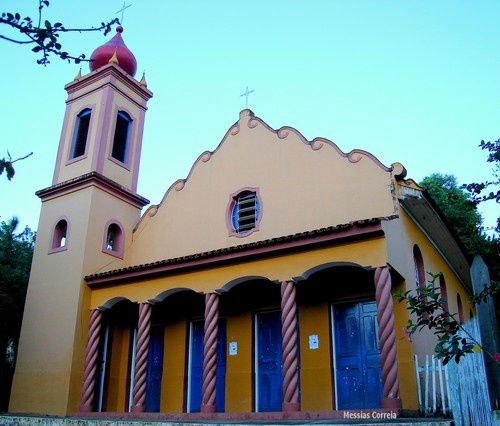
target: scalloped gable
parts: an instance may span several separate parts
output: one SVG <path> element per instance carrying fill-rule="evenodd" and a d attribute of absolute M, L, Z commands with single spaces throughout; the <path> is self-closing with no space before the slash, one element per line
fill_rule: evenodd
<path fill-rule="evenodd" d="M 370 153 L 360 150 L 344 153 L 331 141 L 320 137 L 308 142 L 295 128 L 283 127 L 276 131 L 248 110 L 243 110 L 238 121 L 231 127 L 215 150 L 202 153 L 195 162 L 186 179 L 180 179 L 172 184 L 159 204 L 148 208 L 134 230 L 133 243 L 125 252 L 125 265 L 132 265 L 193 254 L 346 223 L 354 221 L 394 215 L 398 211 L 394 195 L 394 177 L 400 172 L 400 167 L 386 167 Z M 226 218 L 231 195 L 247 187 L 257 188 L 261 199 L 262 217 L 258 231 L 244 238 L 230 236 Z"/>

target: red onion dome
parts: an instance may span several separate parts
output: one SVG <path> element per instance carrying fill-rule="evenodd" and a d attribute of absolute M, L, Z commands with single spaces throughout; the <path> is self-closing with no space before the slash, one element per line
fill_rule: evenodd
<path fill-rule="evenodd" d="M 122 38 L 121 34 L 123 31 L 123 27 L 119 26 L 116 29 L 116 34 L 105 44 L 95 49 L 91 56 L 90 69 L 92 71 L 96 70 L 108 64 L 115 53 L 119 67 L 132 76 L 135 75 L 137 68 L 137 62 L 133 54 L 126 46 Z"/>

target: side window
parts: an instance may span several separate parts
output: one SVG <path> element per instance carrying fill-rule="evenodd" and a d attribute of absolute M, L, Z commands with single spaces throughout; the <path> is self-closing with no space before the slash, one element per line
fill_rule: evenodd
<path fill-rule="evenodd" d="M 425 277 L 425 270 L 423 258 L 420 250 L 418 246 L 414 244 L 413 251 L 415 270 L 415 280 L 417 284 L 417 287 L 422 288 L 426 286 Z"/>
<path fill-rule="evenodd" d="M 443 300 L 443 310 L 447 312 L 449 312 L 448 300 L 446 284 L 444 276 L 441 274 L 439 278 L 439 282 L 441 299 Z"/>
<path fill-rule="evenodd" d="M 128 143 L 130 128 L 132 120 L 130 116 L 126 113 L 122 111 L 119 111 L 117 117 L 116 125 L 113 143 L 112 153 L 112 157 L 121 162 L 125 164 L 127 157 L 127 153 Z"/>
<path fill-rule="evenodd" d="M 91 113 L 91 109 L 85 109 L 78 114 L 76 123 L 74 140 L 71 158 L 76 158 L 81 156 L 85 153 L 89 128 Z"/>
<path fill-rule="evenodd" d="M 124 242 L 124 233 L 121 226 L 115 222 L 110 222 L 105 229 L 105 232 L 103 244 L 103 251 L 114 256 L 121 257 L 123 256 Z"/>
<path fill-rule="evenodd" d="M 463 323 L 464 321 L 464 316 L 463 307 L 461 299 L 461 297 L 457 292 L 457 304 L 458 318 L 460 323 Z"/>
<path fill-rule="evenodd" d="M 68 228 L 68 222 L 64 219 L 60 219 L 57 223 L 55 227 L 54 227 L 52 240 L 50 250 L 50 252 L 54 252 L 63 250 L 67 248 Z"/>

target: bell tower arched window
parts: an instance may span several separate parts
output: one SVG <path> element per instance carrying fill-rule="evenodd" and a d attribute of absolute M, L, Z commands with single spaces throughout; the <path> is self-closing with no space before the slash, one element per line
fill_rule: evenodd
<path fill-rule="evenodd" d="M 68 222 L 66 218 L 60 218 L 57 222 L 53 230 L 52 239 L 50 244 L 49 253 L 53 253 L 65 250 L 67 249 L 68 238 L 69 232 L 69 226 Z"/>
<path fill-rule="evenodd" d="M 111 255 L 122 258 L 123 257 L 124 243 L 124 237 L 125 237 L 123 229 L 119 223 L 113 220 L 108 223 L 105 228 L 105 232 L 102 251 Z"/>
<path fill-rule="evenodd" d="M 125 163 L 127 158 L 127 154 L 128 142 L 130 130 L 132 119 L 127 113 L 123 111 L 118 111 L 114 137 L 112 151 L 112 157 L 120 162 Z"/>
<path fill-rule="evenodd" d="M 86 148 L 90 122 L 91 113 L 91 109 L 87 108 L 80 112 L 77 116 L 74 139 L 71 156 L 72 159 L 84 155 Z"/>

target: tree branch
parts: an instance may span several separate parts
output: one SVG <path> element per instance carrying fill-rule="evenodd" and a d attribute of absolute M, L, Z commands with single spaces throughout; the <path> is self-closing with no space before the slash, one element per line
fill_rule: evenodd
<path fill-rule="evenodd" d="M 24 41 L 12 39 L 8 37 L 1 35 L 0 34 L 0 39 L 2 39 L 18 44 L 30 44 L 36 42 L 34 41 Z"/>

